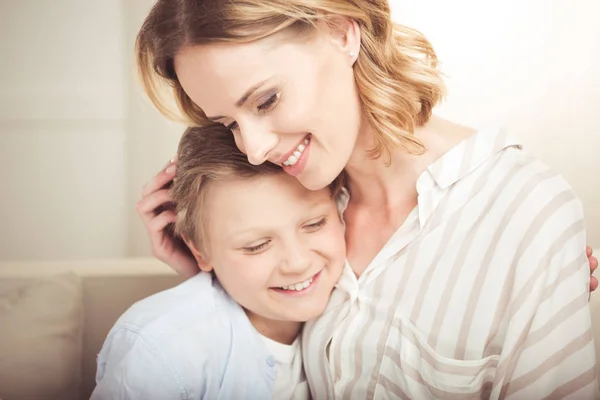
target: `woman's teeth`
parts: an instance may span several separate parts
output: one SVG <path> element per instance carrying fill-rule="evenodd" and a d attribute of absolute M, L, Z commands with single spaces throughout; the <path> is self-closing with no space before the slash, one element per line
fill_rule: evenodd
<path fill-rule="evenodd" d="M 300 291 L 308 287 L 312 283 L 313 279 L 313 277 L 310 278 L 302 282 L 291 285 L 281 287 L 281 289 L 285 290 Z"/>
<path fill-rule="evenodd" d="M 299 144 L 296 150 L 292 153 L 287 160 L 283 162 L 283 165 L 287 166 L 291 166 L 295 165 L 299 158 L 300 158 L 309 142 L 309 138 L 306 138 L 303 142 Z"/>

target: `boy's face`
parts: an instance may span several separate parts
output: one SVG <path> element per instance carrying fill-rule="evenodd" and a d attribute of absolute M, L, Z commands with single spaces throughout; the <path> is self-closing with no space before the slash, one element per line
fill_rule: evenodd
<path fill-rule="evenodd" d="M 248 311 L 264 318 L 283 321 L 306 321 L 322 314 L 326 306 L 333 288 L 340 276 L 345 262 L 345 247 L 344 232 L 335 203 L 328 188 L 317 191 L 306 190 L 295 178 L 283 173 L 258 177 L 254 179 L 213 182 L 206 201 L 208 221 L 206 227 L 208 256 L 203 270 L 213 269 L 225 290 Z"/>

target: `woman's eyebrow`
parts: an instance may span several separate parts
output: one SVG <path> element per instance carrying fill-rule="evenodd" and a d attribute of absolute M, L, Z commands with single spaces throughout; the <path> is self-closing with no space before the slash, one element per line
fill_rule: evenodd
<path fill-rule="evenodd" d="M 240 98 L 235 104 L 236 108 L 241 108 L 246 102 L 250 96 L 263 86 L 265 85 L 265 83 L 270 79 L 266 79 L 249 88 Z M 207 116 L 206 118 L 214 122 L 217 120 L 225 118 L 224 116 Z"/>
<path fill-rule="evenodd" d="M 237 108 L 241 108 L 252 94 L 264 85 L 268 80 L 269 79 L 266 79 L 254 85 L 247 90 L 235 104 Z"/>

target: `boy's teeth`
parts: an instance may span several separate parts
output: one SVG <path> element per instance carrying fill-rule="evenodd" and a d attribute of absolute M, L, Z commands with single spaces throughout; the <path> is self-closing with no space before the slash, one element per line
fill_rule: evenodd
<path fill-rule="evenodd" d="M 282 163 L 286 166 L 293 166 L 298 160 L 302 154 L 309 142 L 308 138 L 303 141 L 303 142 L 299 144 L 296 150 L 292 153 L 287 160 Z"/>
<path fill-rule="evenodd" d="M 296 291 L 300 291 L 308 287 L 312 283 L 313 279 L 312 277 L 302 282 L 297 283 L 292 285 L 281 287 L 281 289 L 285 290 Z"/>

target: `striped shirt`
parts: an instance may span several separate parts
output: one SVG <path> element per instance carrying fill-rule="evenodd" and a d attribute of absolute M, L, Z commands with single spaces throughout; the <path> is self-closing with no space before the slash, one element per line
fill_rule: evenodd
<path fill-rule="evenodd" d="M 303 350 L 306 373 L 314 399 L 424 399 L 433 398 L 552 399 L 556 398 L 589 399 L 599 398 L 589 306 L 589 267 L 585 252 L 586 237 L 581 203 L 563 178 L 523 151 L 518 142 L 503 130 L 482 131 L 460 143 L 431 165 L 417 180 L 418 204 L 358 279 L 347 264 L 323 317 L 306 325 L 303 337 Z"/>

